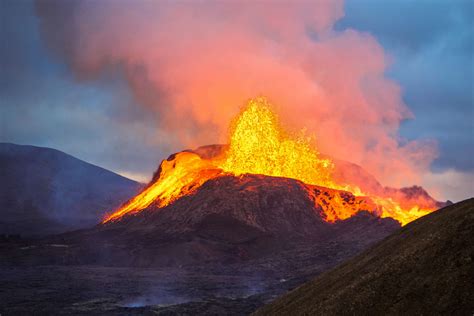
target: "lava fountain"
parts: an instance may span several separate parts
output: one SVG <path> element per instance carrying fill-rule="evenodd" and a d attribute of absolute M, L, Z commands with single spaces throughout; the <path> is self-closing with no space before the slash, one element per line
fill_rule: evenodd
<path fill-rule="evenodd" d="M 357 186 L 344 183 L 337 183 L 333 178 L 334 162 L 327 158 L 322 158 L 315 146 L 313 140 L 302 132 L 298 134 L 291 134 L 282 128 L 277 115 L 273 112 L 271 104 L 263 96 L 250 100 L 231 124 L 229 136 L 229 148 L 220 154 L 209 158 L 204 158 L 194 152 L 184 151 L 171 156 L 162 162 L 156 176 L 144 190 L 105 218 L 102 223 L 118 220 L 124 216 L 137 213 L 153 204 L 160 208 L 164 207 L 183 196 L 191 194 L 208 180 L 224 175 L 239 176 L 245 174 L 257 174 L 269 176 L 290 178 L 299 180 L 308 185 L 314 185 L 338 190 L 347 191 L 357 196 L 365 196 L 374 203 L 368 204 L 377 209 L 367 210 L 384 217 L 390 217 L 398 221 L 403 225 L 436 209 L 435 204 L 416 205 L 390 197 L 366 194 Z M 348 218 L 354 215 L 358 211 L 340 204 L 337 218 L 327 213 L 326 220 L 330 222 Z"/>

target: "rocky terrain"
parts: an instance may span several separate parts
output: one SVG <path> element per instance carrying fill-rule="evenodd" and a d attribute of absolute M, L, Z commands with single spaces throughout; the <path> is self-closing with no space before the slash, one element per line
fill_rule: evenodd
<path fill-rule="evenodd" d="M 375 214 L 367 212 L 374 205 L 368 205 L 363 197 L 356 197 L 347 192 L 306 185 L 297 180 L 256 175 L 244 175 L 239 177 L 223 176 L 208 181 L 193 194 L 183 197 L 161 209 L 153 205 L 138 213 L 125 216 L 119 220 L 98 225 L 92 228 L 48 237 L 25 244 L 26 250 L 14 251 L 3 257 L 0 262 L 19 264 L 87 264 L 142 267 L 183 266 L 209 264 L 229 265 L 279 254 L 288 249 L 294 251 L 295 245 L 307 247 L 322 247 L 332 242 L 354 249 L 353 254 L 373 242 L 382 238 L 400 226 L 395 220 L 388 218 L 381 219 Z M 357 216 L 333 223 L 325 221 L 326 214 L 333 212 L 342 207 L 359 212 Z M 52 244 L 64 247 L 48 247 Z"/>
<path fill-rule="evenodd" d="M 0 181 L 2 185 L 0 192 L 0 235 L 13 234 L 20 234 L 24 236 L 52 234 L 95 225 L 104 216 L 105 212 L 115 208 L 135 194 L 140 188 L 140 184 L 104 169 L 82 161 L 62 152 L 53 149 L 31 146 L 18 145 L 7 143 L 0 143 Z"/>
<path fill-rule="evenodd" d="M 297 180 L 251 175 L 239 177 L 225 176 L 210 180 L 193 194 L 180 199 L 166 207 L 158 210 L 153 207 L 115 222 L 110 222 L 87 229 L 36 239 L 11 240 L 0 243 L 0 272 L 3 283 L 0 292 L 1 312 L 6 315 L 22 313 L 41 312 L 48 314 L 134 314 L 160 312 L 171 314 L 248 314 L 273 298 L 348 259 L 400 227 L 399 223 L 389 218 L 382 219 L 364 210 L 366 206 L 363 199 L 350 196 L 346 192 L 303 185 Z M 330 201 L 335 198 L 360 211 L 357 215 L 345 220 L 332 223 L 325 221 L 323 209 L 330 209 Z"/>
<path fill-rule="evenodd" d="M 343 191 L 308 185 L 293 179 L 246 174 L 238 176 L 219 174 L 163 208 L 154 202 L 144 209 L 101 224 L 96 220 L 88 228 L 36 238 L 25 237 L 0 239 L 0 276 L 2 283 L 0 290 L 0 311 L 1 315 L 39 314 L 92 315 L 154 314 L 173 315 L 217 314 L 236 315 L 248 314 L 279 296 L 346 261 L 399 229 L 400 223 L 390 218 L 380 218 L 377 206 L 369 199 Z M 428 203 L 436 203 L 423 189 L 414 187 L 397 191 L 406 197 L 427 199 Z M 82 179 L 71 166 L 64 169 L 62 164 L 53 168 L 53 174 L 67 174 L 60 179 Z M 193 151 L 204 158 L 221 154 L 222 146 L 206 146 Z M 80 207 L 93 210 L 88 200 L 86 206 L 71 205 L 70 211 L 76 211 Z M 68 193 L 87 189 L 68 186 Z M 95 182 L 103 178 L 94 175 L 89 175 Z M 159 167 L 152 181 L 161 176 Z M 39 195 L 46 200 L 52 194 Z M 344 216 L 344 210 L 353 216 Z M 76 198 L 83 194 L 71 194 Z M 89 168 L 80 171 L 86 174 Z"/>
<path fill-rule="evenodd" d="M 447 207 L 419 219 L 398 230 L 380 243 L 334 269 L 321 275 L 313 280 L 257 311 L 254 315 L 309 315 L 313 314 L 336 315 L 352 314 L 356 315 L 379 314 L 402 315 L 410 314 L 425 315 L 441 314 L 460 315 L 471 315 L 474 311 L 474 284 L 471 279 L 474 274 L 474 198 Z"/>

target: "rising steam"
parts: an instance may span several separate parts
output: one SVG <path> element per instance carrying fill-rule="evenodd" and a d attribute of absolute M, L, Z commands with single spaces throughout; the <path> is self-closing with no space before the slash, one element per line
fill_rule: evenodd
<path fill-rule="evenodd" d="M 416 182 L 437 154 L 433 143 L 422 141 L 404 141 L 398 135 L 399 124 L 412 116 L 402 99 L 400 87 L 384 75 L 388 62 L 382 48 L 371 35 L 353 30 L 336 31 L 333 24 L 343 16 L 343 1 L 259 2 L 239 1 L 173 2 L 165 1 L 38 1 L 37 8 L 44 37 L 50 47 L 66 61 L 78 79 L 90 81 L 112 67 L 120 67 L 138 102 L 159 112 L 161 118 L 159 128 L 179 137 L 185 147 L 225 140 L 228 124 L 248 98 L 258 95 L 266 95 L 279 106 L 278 111 L 285 125 L 303 127 L 316 135 L 319 149 L 324 153 L 360 164 L 385 184 L 395 186 Z"/>

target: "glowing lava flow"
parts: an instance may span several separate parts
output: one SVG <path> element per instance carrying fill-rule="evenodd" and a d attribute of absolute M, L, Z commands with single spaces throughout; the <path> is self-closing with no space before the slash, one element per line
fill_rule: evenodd
<path fill-rule="evenodd" d="M 179 152 L 170 160 L 165 160 L 161 163 L 159 173 L 159 179 L 148 186 L 140 193 L 125 204 L 118 210 L 106 218 L 104 222 L 119 218 L 125 214 L 132 214 L 140 211 L 154 203 L 159 207 L 164 207 L 183 195 L 189 194 L 208 180 L 217 176 L 222 173 L 222 170 L 218 169 L 209 161 L 201 159 L 197 154 L 189 152 Z"/>
<path fill-rule="evenodd" d="M 328 159 L 322 159 L 317 151 L 311 144 L 310 140 L 303 135 L 297 136 L 290 135 L 281 128 L 277 116 L 272 112 L 271 107 L 265 98 L 261 97 L 249 101 L 247 105 L 236 119 L 232 123 L 228 150 L 222 155 L 209 159 L 202 158 L 198 154 L 190 152 L 182 152 L 174 155 L 161 163 L 157 180 L 149 184 L 143 191 L 126 203 L 119 209 L 104 219 L 103 223 L 121 218 L 125 214 L 134 214 L 153 204 L 159 207 L 163 207 L 183 196 L 191 194 L 204 183 L 210 179 L 226 174 L 238 176 L 246 173 L 297 179 L 307 184 L 347 191 L 359 196 L 364 195 L 358 187 L 338 184 L 332 180 L 333 162 Z M 424 208 L 415 205 L 405 208 L 390 198 L 370 196 L 382 217 L 391 217 L 399 221 L 403 225 L 434 210 L 434 207 Z M 357 210 L 339 207 L 337 216 L 327 214 L 326 221 L 332 221 L 348 218 L 355 214 Z"/>

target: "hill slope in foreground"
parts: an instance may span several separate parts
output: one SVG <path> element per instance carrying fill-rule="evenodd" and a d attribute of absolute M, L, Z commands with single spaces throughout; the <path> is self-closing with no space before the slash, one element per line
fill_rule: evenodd
<path fill-rule="evenodd" d="M 449 206 L 410 223 L 367 251 L 296 289 L 257 311 L 255 315 L 295 315 L 302 314 L 309 315 L 320 314 L 324 315 L 367 314 L 462 314 L 471 315 L 474 310 L 474 284 L 472 280 L 474 273 L 474 197 L 462 202 Z"/>

